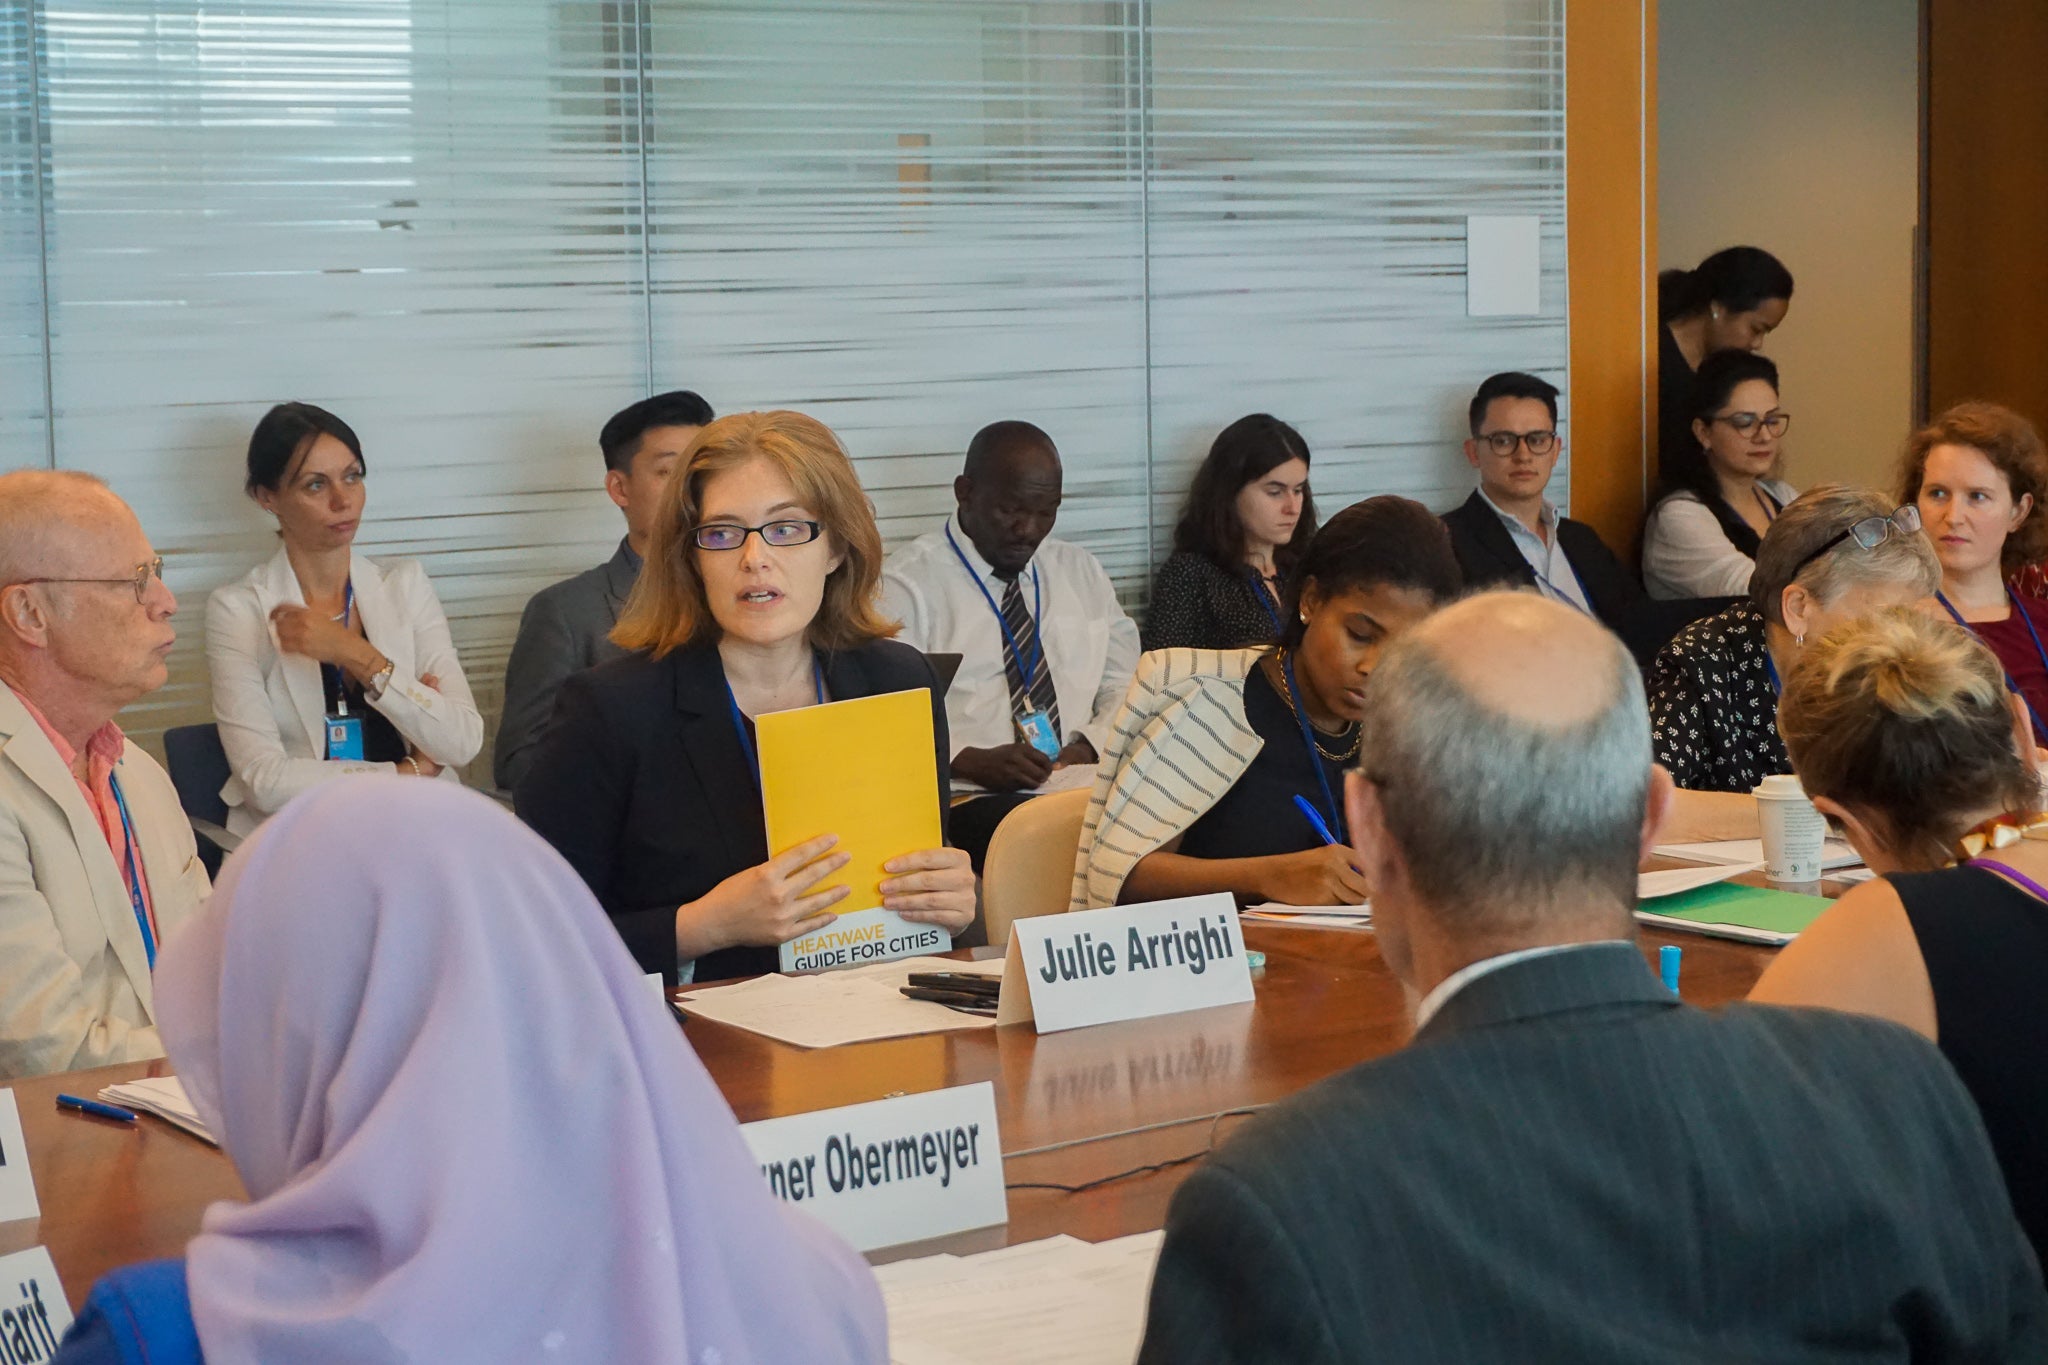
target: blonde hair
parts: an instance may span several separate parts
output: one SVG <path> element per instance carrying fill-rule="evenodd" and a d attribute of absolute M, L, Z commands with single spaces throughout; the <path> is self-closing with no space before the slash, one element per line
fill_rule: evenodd
<path fill-rule="evenodd" d="M 1817 485 L 1786 506 L 1771 523 L 1759 547 L 1749 590 L 1767 622 L 1783 625 L 1783 591 L 1797 582 L 1826 606 L 1854 587 L 1896 585 L 1916 590 L 1914 597 L 1932 596 L 1941 584 L 1941 565 L 1925 535 L 1892 532 L 1874 549 L 1865 550 L 1845 533 L 1856 523 L 1870 517 L 1887 517 L 1896 510 L 1891 500 L 1875 491 L 1837 484 Z M 1801 563 L 1839 535 L 1845 537 L 1810 562 Z"/>
<path fill-rule="evenodd" d="M 2048 453 L 2034 424 L 2013 410 L 1991 402 L 1969 400 L 1950 407 L 1910 437 L 1899 464 L 1898 487 L 1901 501 L 1917 502 L 1924 480 L 1926 462 L 1935 446 L 1953 445 L 1976 450 L 2004 476 L 2013 502 L 2030 495 L 2034 505 L 2019 525 L 2006 537 L 2001 550 L 2001 569 L 2009 576 L 2024 566 L 2048 559 L 2048 512 L 2041 506 L 2048 497 Z"/>
<path fill-rule="evenodd" d="M 815 419 L 792 410 L 732 414 L 705 425 L 688 447 L 663 492 L 651 531 L 645 564 L 610 639 L 624 649 L 648 651 L 658 659 L 681 647 L 719 638 L 719 628 L 708 603 L 692 537 L 700 515 L 702 488 L 709 477 L 762 458 L 775 466 L 790 483 L 801 503 L 820 518 L 828 544 L 843 560 L 827 579 L 821 604 L 807 631 L 812 647 L 827 650 L 849 649 L 896 634 L 901 626 L 879 615 L 876 605 L 883 555 L 881 537 L 849 456 L 829 428 Z"/>
<path fill-rule="evenodd" d="M 1867 819 L 1906 868 L 1939 867 L 1952 860 L 1956 842 L 1988 803 L 2012 812 L 2033 812 L 2040 803 L 2035 780 L 2018 752 L 2002 667 L 1988 649 L 1967 630 L 1909 608 L 1891 608 L 1845 623 L 1803 651 L 1787 676 L 1779 710 L 1779 727 L 1807 794 L 1832 799 Z"/>

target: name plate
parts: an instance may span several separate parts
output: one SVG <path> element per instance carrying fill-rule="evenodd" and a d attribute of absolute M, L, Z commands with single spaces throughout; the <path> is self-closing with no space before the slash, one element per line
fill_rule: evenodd
<path fill-rule="evenodd" d="M 38 1246 L 0 1258 L 0 1339 L 7 1349 L 6 1361 L 39 1362 L 52 1360 L 63 1336 L 74 1318 L 47 1248 Z"/>
<path fill-rule="evenodd" d="M 39 1217 L 40 1210 L 23 1133 L 16 1094 L 10 1089 L 0 1091 L 0 1223 Z"/>
<path fill-rule="evenodd" d="M 873 964 L 910 956 L 948 951 L 951 947 L 950 935 L 936 925 L 907 920 L 887 909 L 877 908 L 840 915 L 831 925 L 783 944 L 779 950 L 779 970 L 784 973 L 823 971 Z"/>
<path fill-rule="evenodd" d="M 1007 1205 L 992 1083 L 980 1083 L 743 1124 L 741 1129 L 773 1194 L 806 1210 L 862 1252 L 1007 1222 Z"/>
<path fill-rule="evenodd" d="M 1226 893 L 1016 920 L 1012 925 L 997 1018 L 998 1025 L 1033 1020 L 1041 1033 L 1253 1000 L 1253 989 L 1234 899 Z"/>

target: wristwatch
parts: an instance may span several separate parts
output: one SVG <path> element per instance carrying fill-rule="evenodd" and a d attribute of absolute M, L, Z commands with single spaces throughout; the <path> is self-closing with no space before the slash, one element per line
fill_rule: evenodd
<path fill-rule="evenodd" d="M 380 699 L 394 674 L 395 664 L 387 659 L 381 668 L 372 675 L 365 690 L 369 698 L 373 700 Z"/>

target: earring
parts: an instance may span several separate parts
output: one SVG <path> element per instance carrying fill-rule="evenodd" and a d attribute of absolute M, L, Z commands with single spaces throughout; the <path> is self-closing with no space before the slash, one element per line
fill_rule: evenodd
<path fill-rule="evenodd" d="M 1305 610 L 1299 611 L 1299 619 L 1301 624 L 1306 625 L 1309 620 L 1308 614 Z"/>
<path fill-rule="evenodd" d="M 1801 647 L 1804 645 L 1805 637 L 1803 633 L 1794 635 L 1795 645 Z"/>

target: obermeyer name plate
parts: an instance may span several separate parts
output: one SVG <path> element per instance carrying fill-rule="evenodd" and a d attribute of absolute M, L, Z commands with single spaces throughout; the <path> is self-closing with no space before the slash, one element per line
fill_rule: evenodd
<path fill-rule="evenodd" d="M 1007 1205 L 992 1083 L 980 1083 L 743 1124 L 741 1129 L 773 1194 L 811 1213 L 862 1252 L 1007 1222 Z"/>
<path fill-rule="evenodd" d="M 1216 894 L 1013 921 L 997 1016 L 998 1025 L 1035 1019 L 1039 1033 L 1251 1001 L 1254 995 L 1233 896 Z"/>

